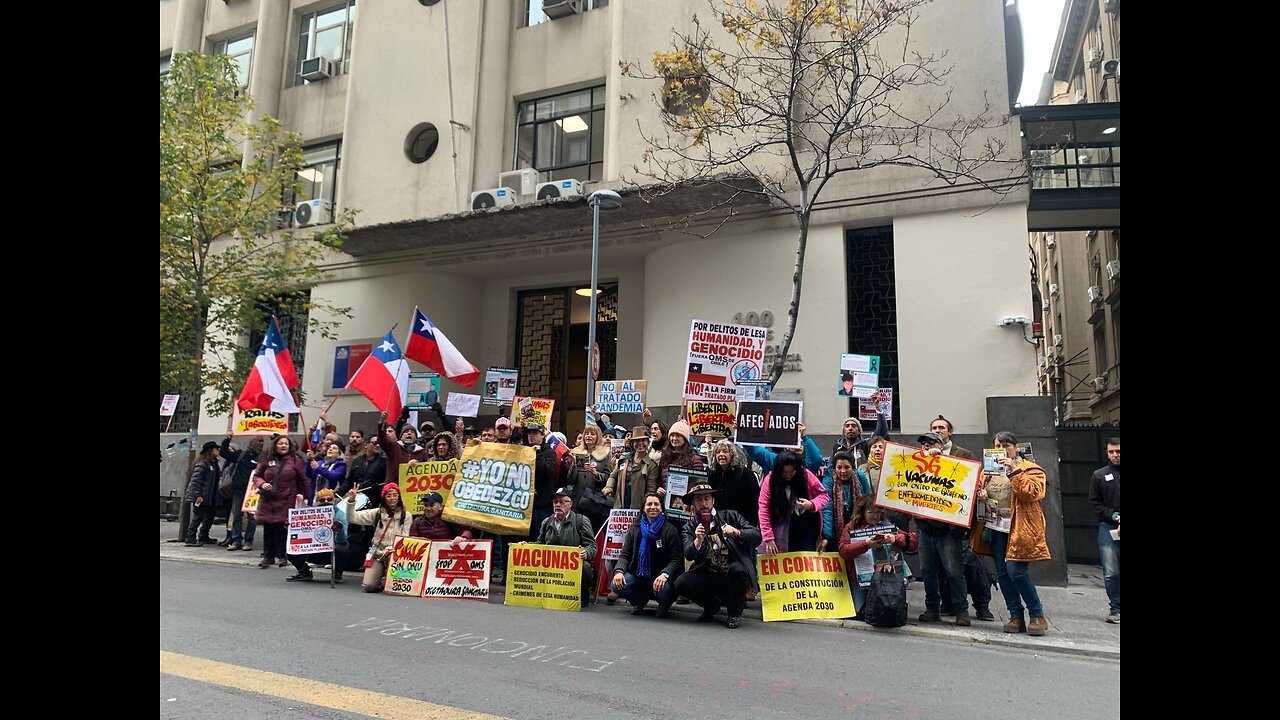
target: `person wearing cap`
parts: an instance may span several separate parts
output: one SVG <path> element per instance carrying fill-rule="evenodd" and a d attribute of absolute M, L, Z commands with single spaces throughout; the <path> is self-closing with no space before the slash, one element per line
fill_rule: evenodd
<path fill-rule="evenodd" d="M 969 528 L 938 521 L 916 517 L 921 568 L 925 589 L 925 611 L 918 618 L 921 623 L 941 622 L 940 607 L 943 589 L 940 577 L 944 575 L 947 579 L 947 589 L 949 604 L 955 613 L 955 624 L 959 626 L 970 626 L 967 597 L 968 587 L 964 571 L 963 544 Z M 937 455 L 944 442 L 937 433 L 929 432 L 918 436 L 917 441 L 926 455 Z"/>
<path fill-rule="evenodd" d="M 404 506 L 397 483 L 388 483 L 382 488 L 380 507 L 361 510 L 355 510 L 356 493 L 362 489 L 356 484 L 347 493 L 345 513 L 351 524 L 372 526 L 372 541 L 365 559 L 366 563 L 361 588 L 366 592 L 380 592 L 385 584 L 386 564 L 396 535 L 410 535 L 413 517 Z"/>
<path fill-rule="evenodd" d="M 311 481 L 306 477 L 304 462 L 298 451 L 298 445 L 286 435 L 277 435 L 272 438 L 267 450 L 255 469 L 252 480 L 259 493 L 259 500 L 255 511 L 258 524 L 262 527 L 264 546 L 263 561 L 258 564 L 260 569 L 274 564 L 284 568 L 288 563 L 286 550 L 288 511 L 295 506 L 295 496 L 309 497 L 311 492 Z"/>
<path fill-rule="evenodd" d="M 343 582 L 342 576 L 347 561 L 348 543 L 345 514 L 342 506 L 335 506 L 332 525 L 334 548 L 332 552 L 319 552 L 302 555 L 298 554 L 288 556 L 289 561 L 297 570 L 296 574 L 286 579 L 287 582 L 310 582 L 314 579 L 310 564 L 316 564 L 322 566 L 332 565 L 332 576 L 335 583 Z M 323 488 L 316 492 L 315 507 L 335 505 L 336 495 L 332 489 Z"/>
<path fill-rule="evenodd" d="M 495 421 L 494 428 L 494 442 L 509 444 L 523 444 L 523 437 L 514 434 L 514 427 L 512 421 L 507 417 L 500 417 Z"/>
<path fill-rule="evenodd" d="M 410 535 L 433 540 L 450 540 L 454 544 L 466 540 L 472 539 L 473 535 L 470 529 L 444 521 L 442 517 L 444 499 L 440 493 L 432 491 L 422 497 L 423 514 L 415 518 L 411 526 Z"/>
<path fill-rule="evenodd" d="M 857 417 L 849 417 L 842 423 L 842 434 L 832 447 L 831 456 L 838 452 L 848 452 L 854 456 L 855 468 L 866 462 L 868 455 L 867 445 L 869 438 L 864 437 L 861 422 Z M 887 440 L 891 439 L 887 422 L 883 413 L 877 412 L 877 423 L 873 436 L 878 436 Z M 874 391 L 870 400 L 879 408 L 879 391 Z M 829 469 L 833 462 L 829 460 L 827 464 Z"/>
<path fill-rule="evenodd" d="M 658 464 L 648 453 L 650 438 L 649 429 L 643 425 L 636 425 L 627 437 L 627 451 L 614 468 L 603 491 L 605 495 L 614 498 L 614 508 L 642 509 L 645 496 L 657 490 L 659 479 Z"/>
<path fill-rule="evenodd" d="M 838 390 L 838 395 L 844 397 L 854 397 L 854 379 L 852 373 L 847 370 L 841 370 L 841 384 Z"/>
<path fill-rule="evenodd" d="M 535 542 L 538 544 L 579 547 L 581 551 L 582 563 L 581 607 L 587 607 L 589 597 L 595 585 L 595 572 L 592 564 L 598 549 L 594 532 L 587 517 L 573 511 L 573 486 L 563 486 L 553 491 L 553 513 L 541 523 Z"/>
<path fill-rule="evenodd" d="M 220 474 L 218 461 L 219 455 L 219 446 L 217 442 L 209 441 L 204 443 L 187 485 L 184 500 L 191 503 L 190 518 L 184 543 L 188 547 L 199 547 L 217 544 L 209 535 L 214 518 L 215 496 L 218 491 Z"/>
<path fill-rule="evenodd" d="M 387 425 L 384 418 L 378 427 L 378 444 L 386 455 L 385 483 L 398 483 L 400 466 L 411 461 L 426 461 L 431 459 L 431 450 L 425 447 L 418 447 L 419 433 L 411 424 L 406 424 L 401 431 L 398 443 L 395 435 Z"/>
<path fill-rule="evenodd" d="M 553 493 L 556 488 L 567 485 L 567 480 L 573 461 L 571 453 L 564 452 L 562 456 L 545 441 L 545 430 L 541 422 L 531 421 L 525 427 L 525 441 L 536 450 L 532 519 L 529 536 L 536 535 L 546 518 L 550 517 L 553 511 Z"/>
<path fill-rule="evenodd" d="M 662 506 L 662 499 L 653 491 L 643 497 L 643 513 L 638 522 L 627 531 L 620 556 L 614 568 L 611 585 L 613 591 L 633 606 L 632 615 L 641 615 L 651 596 L 658 602 L 657 617 L 668 617 L 671 604 L 675 601 L 675 582 L 683 568 L 683 544 L 680 532 L 673 523 L 667 521 Z"/>
<path fill-rule="evenodd" d="M 693 517 L 683 528 L 684 559 L 693 563 L 676 581 L 676 594 L 689 598 L 704 609 L 698 621 L 712 622 L 722 602 L 726 607 L 728 629 L 740 627 L 746 588 L 755 586 L 755 567 L 749 551 L 761 543 L 761 532 L 738 512 L 730 509 L 719 510 L 715 508 L 715 489 L 704 481 L 691 488 L 684 498 L 685 504 L 692 507 Z"/>

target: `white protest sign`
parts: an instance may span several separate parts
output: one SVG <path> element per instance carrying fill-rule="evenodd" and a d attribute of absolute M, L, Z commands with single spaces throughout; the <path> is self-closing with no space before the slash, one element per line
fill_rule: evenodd
<path fill-rule="evenodd" d="M 297 555 L 331 551 L 334 546 L 334 533 L 332 529 L 334 514 L 334 506 L 330 505 L 289 509 L 287 555 Z"/>
<path fill-rule="evenodd" d="M 451 392 L 447 399 L 446 414 L 451 416 L 470 417 L 477 417 L 482 396 L 462 393 Z"/>

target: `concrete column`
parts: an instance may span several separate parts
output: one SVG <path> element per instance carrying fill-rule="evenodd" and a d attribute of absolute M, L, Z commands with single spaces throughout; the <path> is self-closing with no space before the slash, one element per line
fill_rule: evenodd
<path fill-rule="evenodd" d="M 511 12 L 516 3 L 501 1 L 486 2 L 482 30 L 481 66 L 485 81 L 476 89 L 479 96 L 473 137 L 474 155 L 472 182 L 486 188 L 496 183 L 498 173 L 510 169 L 510 158 L 505 153 L 505 144 L 508 125 L 506 118 L 515 111 L 508 87 L 509 49 L 514 20 Z M 464 188 L 467 197 L 475 186 Z"/>
<path fill-rule="evenodd" d="M 173 54 L 192 51 L 203 52 L 203 26 L 205 11 L 205 0 L 179 0 L 178 15 L 175 31 L 173 47 Z"/>
<path fill-rule="evenodd" d="M 253 61 L 249 90 L 255 101 L 255 109 L 251 115 L 251 121 L 255 121 L 264 114 L 278 117 L 287 42 L 290 15 L 289 3 L 264 1 L 259 4 L 259 12 L 254 40 Z"/>

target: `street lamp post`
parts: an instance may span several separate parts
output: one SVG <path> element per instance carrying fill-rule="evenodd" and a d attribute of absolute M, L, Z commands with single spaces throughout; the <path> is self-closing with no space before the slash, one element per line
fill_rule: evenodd
<path fill-rule="evenodd" d="M 594 357 L 596 342 L 597 293 L 600 215 L 601 210 L 619 210 L 623 204 L 621 196 L 616 192 L 609 190 L 597 190 L 588 197 L 588 204 L 593 208 L 593 232 L 589 322 L 589 335 L 587 347 L 587 372 L 586 405 L 589 409 L 593 404 L 594 382 Z"/>

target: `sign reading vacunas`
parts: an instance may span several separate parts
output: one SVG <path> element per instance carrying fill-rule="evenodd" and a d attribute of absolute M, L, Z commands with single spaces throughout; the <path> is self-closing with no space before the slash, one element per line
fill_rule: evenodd
<path fill-rule="evenodd" d="M 921 448 L 889 442 L 885 446 L 875 504 L 893 510 L 899 510 L 921 518 L 940 521 L 964 527 L 971 524 L 977 482 L 981 472 L 982 462 L 943 455 L 928 455 Z"/>
<path fill-rule="evenodd" d="M 694 319 L 692 323 L 688 349 L 683 399 L 732 402 L 737 400 L 736 386 L 739 381 L 754 381 L 762 379 L 762 366 L 768 330 L 762 327 L 707 322 Z"/>
<path fill-rule="evenodd" d="M 595 406 L 597 411 L 603 413 L 642 413 L 646 403 L 647 387 L 647 380 L 642 380 L 597 381 L 595 388 Z"/>
<path fill-rule="evenodd" d="M 506 584 L 505 604 L 509 605 L 571 611 L 579 611 L 581 607 L 582 559 L 581 548 L 521 543 L 510 544 Z"/>
<path fill-rule="evenodd" d="M 738 404 L 737 422 L 734 442 L 741 444 L 751 444 L 772 447 L 797 447 L 801 444 L 798 426 L 802 420 L 803 402 L 755 401 L 743 401 Z"/>

